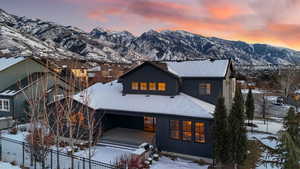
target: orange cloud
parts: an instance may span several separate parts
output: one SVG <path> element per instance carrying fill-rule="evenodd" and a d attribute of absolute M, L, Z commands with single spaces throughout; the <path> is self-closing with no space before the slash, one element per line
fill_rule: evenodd
<path fill-rule="evenodd" d="M 177 0 L 172 1 L 162 0 L 86 0 L 85 3 L 94 5 L 90 9 L 88 15 L 90 19 L 108 23 L 118 22 L 121 28 L 126 27 L 135 32 L 140 27 L 142 33 L 148 29 L 157 28 L 160 30 L 168 29 L 177 30 L 184 30 L 208 36 L 214 36 L 234 40 L 241 40 L 249 42 L 270 43 L 276 45 L 281 45 L 287 47 L 291 47 L 300 50 L 300 23 L 289 24 L 285 23 L 287 19 L 282 20 L 281 18 L 289 18 L 289 12 L 300 15 L 300 9 L 299 2 L 295 0 L 289 0 L 277 2 L 279 0 L 271 0 L 267 1 L 255 0 L 201 0 L 200 3 L 192 3 L 197 5 L 190 5 L 187 1 Z M 78 3 L 83 2 L 79 0 L 66 0 Z M 195 2 L 200 0 L 190 0 Z M 139 25 L 137 22 L 144 23 Z M 145 28 L 145 25 L 149 26 Z"/>

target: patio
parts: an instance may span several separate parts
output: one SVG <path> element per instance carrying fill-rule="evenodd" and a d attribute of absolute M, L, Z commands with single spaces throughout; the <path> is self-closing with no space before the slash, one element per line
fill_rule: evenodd
<path fill-rule="evenodd" d="M 114 128 L 104 132 L 104 133 L 101 139 L 103 141 L 107 141 L 112 143 L 125 144 L 129 145 L 138 146 L 145 142 L 148 143 L 153 144 L 155 141 L 155 133 L 142 131 L 142 130 L 133 129 L 121 128 Z"/>

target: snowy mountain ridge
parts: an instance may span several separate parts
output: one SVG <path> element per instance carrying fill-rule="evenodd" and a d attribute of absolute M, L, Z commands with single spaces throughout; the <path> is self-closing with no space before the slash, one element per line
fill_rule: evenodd
<path fill-rule="evenodd" d="M 213 37 L 206 37 L 188 32 L 184 31 L 172 31 L 168 30 L 159 32 L 152 30 L 146 32 L 139 36 L 135 36 L 126 30 L 120 32 L 108 30 L 102 27 L 98 27 L 94 29 L 89 33 L 72 26 L 64 26 L 51 22 L 44 21 L 39 19 L 32 19 L 25 17 L 20 17 L 9 14 L 0 9 L 0 52 L 15 56 L 20 55 L 24 56 L 33 55 L 45 57 L 62 58 L 74 58 L 99 61 L 122 62 L 126 63 L 138 60 L 183 60 L 204 59 L 211 58 L 216 59 L 233 58 L 237 63 L 244 64 L 291 64 L 300 63 L 300 52 L 294 50 L 263 44 L 250 44 L 240 41 L 231 41 Z"/>

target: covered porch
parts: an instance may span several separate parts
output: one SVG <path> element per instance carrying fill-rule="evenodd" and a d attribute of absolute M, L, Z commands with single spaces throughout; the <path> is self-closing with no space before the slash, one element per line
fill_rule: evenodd
<path fill-rule="evenodd" d="M 138 146 L 144 143 L 148 143 L 154 145 L 156 140 L 156 117 L 144 116 L 140 114 L 135 116 L 128 114 L 115 114 L 109 113 L 104 116 L 103 123 L 103 131 L 101 141 L 114 144 L 125 145 L 130 145 L 134 147 Z"/>
<path fill-rule="evenodd" d="M 103 133 L 103 135 L 101 139 L 101 141 L 106 142 L 124 145 L 127 145 L 138 146 L 144 143 L 154 144 L 155 142 L 155 133 L 153 132 L 146 132 L 141 130 L 124 128 L 113 128 Z"/>

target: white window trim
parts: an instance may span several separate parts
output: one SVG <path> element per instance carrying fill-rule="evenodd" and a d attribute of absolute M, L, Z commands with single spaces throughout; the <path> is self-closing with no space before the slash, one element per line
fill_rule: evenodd
<path fill-rule="evenodd" d="M 0 99 L 0 105 L 1 103 L 0 111 L 9 112 L 10 112 L 10 100 L 8 99 Z M 7 110 L 4 106 L 4 102 L 7 102 L 8 103 L 8 107 Z"/>
<path fill-rule="evenodd" d="M 62 94 L 57 94 L 59 95 L 54 95 L 53 97 L 53 101 L 58 101 L 64 98 L 64 95 Z"/>

